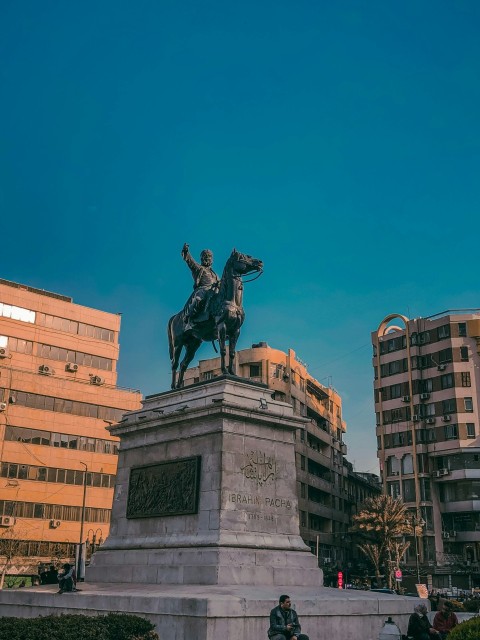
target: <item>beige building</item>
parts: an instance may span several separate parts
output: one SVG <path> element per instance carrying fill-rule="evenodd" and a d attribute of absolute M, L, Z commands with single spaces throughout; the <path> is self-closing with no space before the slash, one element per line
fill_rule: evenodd
<path fill-rule="evenodd" d="M 291 403 L 297 414 L 306 418 L 305 427 L 296 434 L 297 487 L 300 513 L 300 530 L 302 537 L 319 558 L 319 562 L 326 571 L 342 568 L 350 557 L 349 551 L 350 543 L 348 532 L 353 505 L 359 497 L 363 498 L 378 492 L 377 486 L 354 473 L 345 459 L 347 449 L 344 440 L 346 425 L 342 417 L 342 403 L 340 395 L 331 387 L 326 387 L 309 374 L 307 368 L 290 348 L 288 353 L 270 347 L 263 341 L 250 348 L 238 351 L 236 357 L 236 371 L 237 375 L 269 386 L 276 399 Z M 185 376 L 185 385 L 208 380 L 221 374 L 219 357 L 200 361 L 198 366 L 188 369 Z"/>
<path fill-rule="evenodd" d="M 423 534 L 418 540 L 418 557 L 413 539 L 406 562 L 416 571 L 417 558 L 422 581 L 426 582 L 431 574 L 434 587 L 448 587 L 452 585 L 467 588 L 480 582 L 480 435 L 479 431 L 480 349 L 480 310 L 448 311 L 434 316 L 410 320 L 398 314 L 387 316 L 372 335 L 375 397 L 378 449 L 384 491 L 395 497 L 401 496 L 422 524 Z"/>
<path fill-rule="evenodd" d="M 117 459 L 117 440 L 109 435 L 106 426 L 119 420 L 125 411 L 140 408 L 141 394 L 137 391 L 116 388 L 119 342 L 120 316 L 74 304 L 71 298 L 0 279 L 0 536 L 12 535 L 23 541 L 22 550 L 23 556 L 9 572 L 34 573 L 39 562 L 49 562 L 53 559 L 72 558 L 75 544 L 79 542 L 82 514 L 85 520 L 83 538 L 97 544 L 108 535 Z M 84 480 L 86 485 L 84 502 Z"/>

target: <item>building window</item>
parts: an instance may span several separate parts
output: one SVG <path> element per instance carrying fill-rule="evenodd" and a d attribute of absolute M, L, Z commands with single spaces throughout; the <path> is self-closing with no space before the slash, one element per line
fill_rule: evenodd
<path fill-rule="evenodd" d="M 456 398 L 453 398 L 442 401 L 442 408 L 443 414 L 448 414 L 455 413 L 457 409 L 456 406 Z"/>
<path fill-rule="evenodd" d="M 431 379 L 427 379 L 419 381 L 420 388 L 420 392 L 423 393 L 431 393 L 433 390 L 433 380 Z"/>
<path fill-rule="evenodd" d="M 398 481 L 394 481 L 396 482 L 391 482 L 387 483 L 387 487 L 388 493 L 391 497 L 395 499 L 399 497 L 400 495 L 400 482 Z"/>
<path fill-rule="evenodd" d="M 402 459 L 402 474 L 411 474 L 414 472 L 413 467 L 413 456 L 410 454 L 406 454 Z"/>
<path fill-rule="evenodd" d="M 42 358 L 60 361 L 76 363 L 80 365 L 112 371 L 112 360 L 100 356 L 73 351 L 54 346 L 43 344 L 37 344 L 37 355 Z"/>
<path fill-rule="evenodd" d="M 450 440 L 457 439 L 458 437 L 458 425 L 456 424 L 453 424 L 449 425 L 445 425 L 444 428 L 444 434 L 445 440 Z"/>
<path fill-rule="evenodd" d="M 301 494 L 301 498 L 305 499 L 306 497 L 306 487 L 305 483 L 300 483 Z"/>
<path fill-rule="evenodd" d="M 300 511 L 300 526 L 305 527 L 306 527 L 307 523 L 306 512 L 304 511 Z"/>
<path fill-rule="evenodd" d="M 35 312 L 30 310 L 12 305 L 5 304 L 0 302 L 0 316 L 28 323 L 35 323 Z"/>
<path fill-rule="evenodd" d="M 420 500 L 423 501 L 430 501 L 431 499 L 430 480 L 426 478 L 420 478 L 419 485 L 420 483 Z"/>
<path fill-rule="evenodd" d="M 402 420 L 402 409 L 400 408 L 398 409 L 392 409 L 391 412 L 391 421 L 394 422 L 398 422 Z"/>
<path fill-rule="evenodd" d="M 470 372 L 462 372 L 461 375 L 462 387 L 471 387 L 471 377 Z"/>
<path fill-rule="evenodd" d="M 467 337 L 467 327 L 466 323 L 458 323 L 458 333 L 459 337 Z"/>
<path fill-rule="evenodd" d="M 442 326 L 438 328 L 438 340 L 450 337 L 450 325 L 447 324 Z"/>
<path fill-rule="evenodd" d="M 250 364 L 249 367 L 249 377 L 252 378 L 257 378 L 261 377 L 262 374 L 261 363 L 257 363 L 255 364 Z"/>
<path fill-rule="evenodd" d="M 410 479 L 406 480 L 403 480 L 402 484 L 403 494 L 403 500 L 406 502 L 414 502 L 416 498 L 415 483 L 414 479 Z"/>
<path fill-rule="evenodd" d="M 450 373 L 441 376 L 441 388 L 444 389 L 450 388 L 454 387 L 454 374 Z"/>
<path fill-rule="evenodd" d="M 468 423 L 466 424 L 467 438 L 475 438 L 475 424 L 473 423 Z"/>
<path fill-rule="evenodd" d="M 473 402 L 472 397 L 465 397 L 464 400 L 464 408 L 465 412 L 473 412 Z"/>
<path fill-rule="evenodd" d="M 114 342 L 114 331 L 112 330 L 71 320 L 47 314 L 37 313 L 37 324 L 49 328 L 69 333 L 92 338 L 104 341 Z"/>
<path fill-rule="evenodd" d="M 439 351 L 438 356 L 440 364 L 441 363 L 451 362 L 452 360 L 452 350 L 453 349 L 450 348 Z"/>
<path fill-rule="evenodd" d="M 468 348 L 467 346 L 464 346 L 460 347 L 460 353 L 461 361 L 469 361 L 469 357 Z"/>
<path fill-rule="evenodd" d="M 212 371 L 207 371 L 202 373 L 202 377 L 201 375 L 203 381 L 210 380 L 214 378 L 214 372 Z"/>
<path fill-rule="evenodd" d="M 393 433 L 392 436 L 392 446 L 394 447 L 403 446 L 405 443 L 404 432 L 399 432 L 401 433 Z"/>
<path fill-rule="evenodd" d="M 305 470 L 306 467 L 305 462 L 305 456 L 301 455 L 300 456 L 300 466 L 301 470 Z"/>
<path fill-rule="evenodd" d="M 24 406 L 44 410 L 96 418 L 110 421 L 119 421 L 125 412 L 125 410 L 77 401 L 68 400 L 61 398 L 56 398 L 39 394 L 29 393 L 23 391 L 11 390 L 11 396 L 19 406 Z"/>
<path fill-rule="evenodd" d="M 391 386 L 390 387 L 390 397 L 391 399 L 395 399 L 400 397 L 403 395 L 402 390 L 402 384 L 396 384 Z"/>
<path fill-rule="evenodd" d="M 389 456 L 387 459 L 387 475 L 390 476 L 394 476 L 399 475 L 400 467 L 400 461 L 394 456 Z"/>

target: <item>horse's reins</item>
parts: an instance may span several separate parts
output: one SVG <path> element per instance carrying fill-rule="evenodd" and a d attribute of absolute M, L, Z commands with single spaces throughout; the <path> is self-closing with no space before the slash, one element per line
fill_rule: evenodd
<path fill-rule="evenodd" d="M 254 281 L 260 277 L 263 273 L 263 269 L 260 269 L 258 275 L 253 278 L 249 280 L 243 280 L 243 283 L 249 283 Z M 240 274 L 239 276 L 235 276 L 241 278 L 243 277 Z"/>

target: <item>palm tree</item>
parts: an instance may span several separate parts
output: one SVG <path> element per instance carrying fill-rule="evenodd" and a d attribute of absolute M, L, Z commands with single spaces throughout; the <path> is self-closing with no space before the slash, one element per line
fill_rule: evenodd
<path fill-rule="evenodd" d="M 380 576 L 380 567 L 382 559 L 387 571 L 389 587 L 393 589 L 394 581 L 394 569 L 408 548 L 411 543 L 401 540 L 406 535 L 411 535 L 413 531 L 410 513 L 400 498 L 394 499 L 388 495 L 383 495 L 367 499 L 360 509 L 359 513 L 353 516 L 353 525 L 351 531 L 360 535 L 364 542 L 356 546 L 372 561 L 375 567 L 377 582 Z"/>

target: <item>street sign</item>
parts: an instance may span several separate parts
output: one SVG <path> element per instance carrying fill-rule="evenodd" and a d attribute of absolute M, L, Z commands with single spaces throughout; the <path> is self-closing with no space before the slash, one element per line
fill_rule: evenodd
<path fill-rule="evenodd" d="M 403 578 L 402 572 L 400 569 L 396 569 L 395 572 L 395 579 L 397 582 L 401 582 Z"/>

